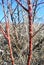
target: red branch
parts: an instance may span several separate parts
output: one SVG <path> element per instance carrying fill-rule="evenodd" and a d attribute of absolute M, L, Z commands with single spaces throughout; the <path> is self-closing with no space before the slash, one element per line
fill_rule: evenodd
<path fill-rule="evenodd" d="M 0 30 L 6 39 L 7 39 L 9 48 L 10 50 L 10 55 L 12 63 L 12 65 L 14 65 L 14 60 L 12 52 L 11 44 L 9 32 L 9 22 L 6 22 L 6 34 L 5 32 L 1 26 L 0 24 Z"/>
<path fill-rule="evenodd" d="M 29 23 L 29 50 L 28 61 L 27 65 L 30 65 L 31 60 L 32 56 L 32 6 L 30 0 L 26 0 L 28 1 L 28 7 L 29 13 L 28 11 Z"/>
<path fill-rule="evenodd" d="M 10 55 L 12 63 L 12 65 L 14 65 L 14 60 L 12 52 L 11 42 L 10 39 L 9 28 L 9 22 L 6 22 L 6 30 L 8 38 L 8 44 L 10 51 Z"/>
<path fill-rule="evenodd" d="M 25 8 L 19 1 L 20 0 L 15 0 L 24 10 L 28 12 L 29 22 L 29 50 L 28 61 L 27 65 L 30 65 L 31 60 L 32 56 L 32 37 L 34 37 L 41 28 L 32 36 L 32 6 L 30 0 L 26 0 L 28 1 L 28 9 Z M 7 35 L 1 26 L 0 24 L 0 31 L 2 31 L 2 33 L 7 40 L 8 40 L 8 44 L 10 51 L 10 56 L 12 61 L 12 65 L 14 65 L 14 60 L 12 52 L 11 44 L 9 32 L 9 23 L 7 21 L 6 26 Z M 3 11 L 5 15 L 4 3 L 3 1 L 5 0 L 2 0 L 3 10 Z M 38 3 L 37 6 L 41 4 L 44 4 L 44 2 L 40 3 Z M 36 4 L 32 5 L 35 6 L 36 6 Z M 7 17 L 5 16 L 4 14 L 5 18 Z"/>

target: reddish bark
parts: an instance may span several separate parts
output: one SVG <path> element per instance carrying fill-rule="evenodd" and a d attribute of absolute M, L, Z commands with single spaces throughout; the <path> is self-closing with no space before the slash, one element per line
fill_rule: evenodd
<path fill-rule="evenodd" d="M 30 65 L 31 60 L 32 56 L 32 6 L 30 0 L 28 0 L 28 7 L 29 13 L 28 11 L 29 23 L 29 50 L 28 61 L 27 65 Z"/>
<path fill-rule="evenodd" d="M 10 58 L 11 56 L 12 65 L 14 65 L 14 60 L 12 52 L 11 42 L 10 39 L 9 28 L 9 22 L 6 22 L 6 29 L 8 40 L 8 44 L 10 51 Z"/>
<path fill-rule="evenodd" d="M 14 65 L 14 60 L 12 52 L 11 43 L 9 32 L 9 19 L 7 23 L 6 21 L 6 14 L 4 4 L 4 0 L 2 0 L 2 5 L 5 18 L 6 26 L 6 34 L 3 29 L 2 27 L 1 29 L 2 33 L 7 40 L 8 41 L 8 45 L 10 50 L 10 55 L 12 63 L 12 65 Z"/>
<path fill-rule="evenodd" d="M 29 53 L 28 60 L 28 64 L 26 65 L 30 65 L 30 63 L 32 56 L 32 37 L 34 37 L 37 33 L 39 30 L 32 36 L 32 8 L 30 0 L 26 0 L 28 1 L 28 9 L 26 9 L 18 0 L 14 0 L 17 1 L 22 8 L 28 12 L 29 20 Z M 14 60 L 12 52 L 11 44 L 9 32 L 9 23 L 7 21 L 6 26 L 7 35 L 2 28 L 1 29 L 1 25 L 0 27 L 2 32 L 4 36 L 8 41 L 8 45 L 10 50 L 10 56 L 12 61 L 12 65 L 14 65 Z M 4 5 L 3 4 L 3 9 L 5 16 L 6 16 L 4 9 Z M 44 1 L 43 3 L 39 3 L 38 5 L 43 4 L 44 4 Z M 2 1 L 2 5 L 3 3 L 4 4 L 3 0 Z M 36 5 L 32 5 L 35 6 L 36 6 Z M 6 21 L 6 17 L 5 18 Z M 40 27 L 40 29 L 41 29 L 41 28 Z"/>
<path fill-rule="evenodd" d="M 6 34 L 5 32 L 1 26 L 0 24 L 0 31 L 2 31 L 2 33 L 7 40 L 8 41 L 8 45 L 10 50 L 10 55 L 12 63 L 12 65 L 14 65 L 14 60 L 12 52 L 11 44 L 9 32 L 9 22 L 7 22 L 6 25 Z"/>
<path fill-rule="evenodd" d="M 30 0 L 28 0 L 28 11 L 18 0 L 14 0 L 17 1 L 22 8 L 26 11 L 28 12 L 29 22 L 29 50 L 28 61 L 27 65 L 30 65 L 30 63 L 32 56 L 32 8 Z"/>

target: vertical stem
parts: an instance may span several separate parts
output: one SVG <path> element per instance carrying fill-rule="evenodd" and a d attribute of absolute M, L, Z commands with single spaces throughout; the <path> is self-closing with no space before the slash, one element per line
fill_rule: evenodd
<path fill-rule="evenodd" d="M 12 65 L 14 65 L 14 60 L 13 56 L 11 43 L 9 31 L 9 11 L 7 14 L 7 17 L 8 21 L 6 23 L 6 27 L 8 39 L 8 44 L 10 52 L 11 62 L 12 60 Z M 7 7 L 8 5 L 8 0 L 7 1 Z M 8 7 L 7 10 L 8 11 Z"/>
<path fill-rule="evenodd" d="M 11 56 L 12 65 L 14 65 L 14 60 L 12 52 L 11 44 L 10 39 L 10 37 L 7 38 L 9 38 L 8 43 L 8 44 L 10 51 L 10 58 Z"/>
<path fill-rule="evenodd" d="M 8 40 L 8 44 L 10 51 L 10 55 L 12 63 L 12 65 L 14 65 L 14 60 L 12 52 L 11 44 L 9 32 L 9 22 L 7 22 L 6 25 L 7 32 Z"/>
<path fill-rule="evenodd" d="M 30 0 L 28 0 L 28 11 L 29 23 L 29 50 L 28 61 L 27 65 L 30 65 L 31 60 L 32 56 L 32 8 Z"/>

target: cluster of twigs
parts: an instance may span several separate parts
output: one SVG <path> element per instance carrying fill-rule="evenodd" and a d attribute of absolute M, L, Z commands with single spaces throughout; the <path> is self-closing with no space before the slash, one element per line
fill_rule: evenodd
<path fill-rule="evenodd" d="M 12 48 L 11 48 L 11 39 L 10 39 L 10 34 L 9 34 L 10 32 L 9 32 L 10 27 L 9 26 L 10 19 L 9 19 L 9 12 L 10 12 L 11 19 L 13 23 L 13 20 L 14 18 L 13 18 L 13 15 L 15 10 L 16 11 L 16 7 L 18 11 L 18 21 L 21 21 L 19 20 L 19 9 L 17 8 L 19 4 L 28 13 L 28 18 L 29 18 L 29 55 L 28 55 L 28 62 L 27 62 L 27 65 L 30 65 L 31 59 L 32 58 L 32 38 L 34 37 L 44 25 L 41 26 L 40 29 L 34 33 L 34 35 L 32 35 L 33 34 L 33 31 L 32 31 L 32 25 L 34 24 L 32 23 L 34 20 L 33 19 L 34 18 L 32 14 L 32 5 L 30 0 L 27 0 L 27 5 L 28 5 L 28 8 L 26 8 L 23 6 L 19 0 L 13 0 L 17 2 L 17 4 L 18 4 L 15 8 L 14 11 L 12 10 L 12 5 L 10 9 L 10 4 L 9 4 L 9 0 L 7 0 L 7 12 L 5 11 L 4 0 L 2 0 L 3 13 L 4 13 L 4 17 L 2 19 L 5 18 L 5 22 L 6 22 L 6 30 L 4 31 L 0 23 L 0 30 L 8 42 L 8 46 L 10 50 L 10 57 L 11 57 L 12 65 L 16 64 L 14 63 L 14 58 L 13 58 Z M 19 42 L 18 35 L 16 30 L 16 27 L 13 25 L 13 28 L 14 28 L 14 33 L 16 35 L 16 40 L 17 40 L 17 42 L 21 43 Z M 20 50 L 17 45 L 16 45 L 20 53 Z M 37 10 L 35 9 L 34 11 L 34 16 L 35 16 L 35 10 Z M 36 5 L 33 5 L 33 6 L 36 6 Z M 36 4 L 39 5 L 39 4 Z M 41 4 L 41 3 L 40 3 Z M 2 20 L 1 20 L 2 21 Z M 21 56 L 20 57 L 21 57 Z"/>

